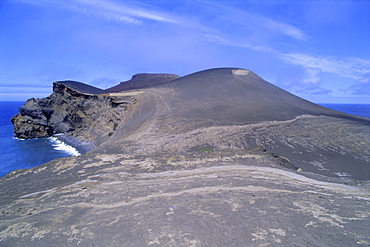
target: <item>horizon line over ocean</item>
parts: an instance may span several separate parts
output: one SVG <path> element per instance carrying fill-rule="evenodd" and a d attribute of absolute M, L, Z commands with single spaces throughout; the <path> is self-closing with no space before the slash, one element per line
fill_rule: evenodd
<path fill-rule="evenodd" d="M 370 118 L 370 104 L 351 104 L 333 103 L 315 103 L 318 105 L 322 106 L 335 110 L 350 114 L 359 116 L 364 117 Z"/>
<path fill-rule="evenodd" d="M 18 113 L 19 109 L 26 101 L 0 101 L 0 161 L 0 178 L 8 173 L 18 169 L 25 169 L 38 166 L 56 158 L 67 157 L 79 155 L 75 148 L 68 145 L 55 137 L 24 140 L 14 138 L 13 130 L 13 126 L 10 120 L 12 117 Z M 335 110 L 359 116 L 370 118 L 370 104 L 335 104 L 319 103 L 319 105 Z"/>

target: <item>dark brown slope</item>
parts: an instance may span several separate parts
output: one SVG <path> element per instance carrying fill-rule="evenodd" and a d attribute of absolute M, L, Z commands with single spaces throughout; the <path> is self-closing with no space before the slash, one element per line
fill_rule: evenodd
<path fill-rule="evenodd" d="M 86 84 L 84 83 L 73 81 L 59 81 L 54 83 L 54 87 L 59 84 L 61 84 L 65 86 L 75 90 L 81 93 L 86 94 L 102 94 L 106 93 L 105 90 L 100 89 Z"/>
<path fill-rule="evenodd" d="M 300 168 L 307 171 L 336 177 L 347 174 L 359 179 L 370 179 L 369 169 L 370 155 L 368 148 L 370 129 L 370 119 L 353 116 L 322 107 L 293 95 L 265 81 L 251 71 L 231 68 L 208 70 L 189 75 L 156 87 L 139 90 L 137 104 L 127 110 L 125 119 L 110 139 L 91 152 L 96 153 L 137 153 L 144 154 L 188 152 L 206 150 L 231 150 L 252 149 L 265 150 L 275 157 L 286 157 L 285 161 L 281 161 L 283 166 Z"/>
<path fill-rule="evenodd" d="M 247 124 L 268 121 L 278 121 L 291 119 L 298 116 L 306 114 L 311 115 L 326 115 L 331 116 L 350 117 L 347 115 L 315 104 L 298 97 L 264 80 L 253 72 L 246 70 L 234 68 L 221 68 L 202 71 L 178 79 L 161 86 L 164 88 L 171 88 L 175 89 L 177 93 L 176 97 L 168 99 L 172 106 L 176 107 L 175 114 L 192 121 L 202 119 L 207 119 L 213 125 Z"/>
<path fill-rule="evenodd" d="M 67 132 L 81 139 L 93 142 L 97 147 L 93 153 L 136 153 L 145 154 L 183 152 L 205 150 L 229 150 L 258 148 L 286 157 L 292 165 L 287 164 L 288 167 L 297 167 L 327 175 L 344 172 L 360 179 L 368 179 L 370 176 L 368 167 L 370 154 L 368 149 L 369 141 L 369 119 L 354 116 L 324 108 L 295 96 L 265 81 L 251 71 L 234 68 L 222 68 L 202 71 L 153 87 L 97 96 L 79 95 L 83 91 L 91 94 L 101 92 L 97 89 L 81 83 L 71 82 L 55 83 L 54 94 L 46 99 L 30 101 L 12 122 L 19 127 L 17 136 L 25 138 L 32 133 L 41 132 L 37 137 L 48 136 L 55 133 Z M 140 79 L 135 86 L 140 86 Z"/>
<path fill-rule="evenodd" d="M 156 74 L 142 73 L 132 76 L 131 80 L 122 82 L 119 84 L 105 90 L 95 87 L 88 85 L 84 83 L 73 81 L 68 80 L 55 82 L 54 84 L 61 84 L 68 87 L 81 93 L 88 94 L 95 94 L 114 93 L 128 90 L 146 88 L 160 85 L 173 80 L 174 80 L 180 77 L 178 75 L 170 74 Z"/>
<path fill-rule="evenodd" d="M 207 70 L 188 75 L 155 87 L 139 90 L 144 93 L 139 96 L 138 104 L 129 111 L 130 116 L 117 133 L 117 142 L 126 141 L 129 134 L 152 131 L 151 135 L 167 135 L 184 133 L 199 128 L 206 127 L 242 125 L 260 123 L 268 121 L 279 121 L 290 120 L 302 115 L 322 115 L 347 118 L 352 118 L 352 116 L 317 105 L 293 95 L 267 82 L 251 71 L 234 68 L 220 68 Z M 135 142 L 142 141 L 136 138 Z M 359 121 L 362 119 L 353 117 Z"/>
<path fill-rule="evenodd" d="M 0 179 L 0 246 L 222 246 L 346 246 L 369 245 L 369 182 L 354 179 L 369 179 L 370 149 L 370 127 L 367 120 L 329 110 L 300 99 L 266 82 L 251 72 L 234 69 L 217 69 L 200 72 L 156 87 L 114 94 L 114 97 L 132 97 L 136 102 L 124 108 L 118 107 L 110 109 L 95 105 L 102 110 L 92 114 L 99 119 L 90 124 L 89 135 L 98 136 L 97 131 L 111 131 L 102 144 L 92 152 L 76 157 L 57 159 L 35 168 L 14 172 Z M 69 94 L 69 90 L 58 91 L 60 102 L 70 97 L 88 103 L 84 98 L 102 98 L 94 95 L 79 97 Z M 43 99 L 39 102 L 36 113 L 42 113 L 47 102 Z M 340 182 L 340 184 L 318 181 L 317 178 Z M 330 179 L 317 175 L 325 172 L 330 174 Z M 69 108 L 77 101 L 71 101 L 64 107 Z M 295 171 L 284 169 L 295 167 L 303 169 Z M 30 108 L 34 108 L 34 101 L 29 100 Z M 113 124 L 109 115 L 114 115 L 116 119 Z M 347 171 L 352 177 L 343 177 Z"/>
<path fill-rule="evenodd" d="M 111 93 L 118 92 L 135 89 L 146 88 L 155 86 L 160 85 L 178 78 L 180 77 L 178 75 L 170 74 L 154 74 L 140 73 L 142 74 L 137 74 L 133 76 L 131 80 L 122 82 L 119 84 L 113 87 L 106 89 L 107 92 Z"/>

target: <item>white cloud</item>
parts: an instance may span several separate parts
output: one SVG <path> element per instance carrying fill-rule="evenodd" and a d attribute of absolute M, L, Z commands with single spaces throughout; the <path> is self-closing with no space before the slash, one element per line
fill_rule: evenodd
<path fill-rule="evenodd" d="M 266 45 L 255 45 L 245 42 L 240 42 L 232 41 L 222 37 L 218 36 L 219 35 L 206 34 L 204 36 L 208 42 L 211 42 L 223 45 L 238 47 L 243 48 L 247 48 L 256 51 L 264 52 L 269 53 L 279 53 L 270 47 Z"/>
<path fill-rule="evenodd" d="M 306 68 L 294 66 L 283 69 L 275 82 L 284 89 L 289 91 L 303 96 L 312 95 L 327 95 L 333 92 L 329 89 L 323 88 L 321 84 L 322 82 L 322 71 L 317 68 Z"/>
<path fill-rule="evenodd" d="M 118 15 L 126 16 L 130 16 L 140 18 L 163 22 L 169 22 L 176 23 L 176 21 L 172 19 L 167 17 L 163 14 L 148 10 L 139 8 L 137 7 L 130 7 L 126 5 L 122 4 L 118 4 L 114 2 L 110 1 L 102 0 L 93 0 L 95 1 L 87 0 L 78 0 L 77 2 L 86 6 L 90 6 L 94 8 L 95 9 L 102 10 L 106 11 L 110 13 L 114 13 Z"/>
<path fill-rule="evenodd" d="M 362 77 L 349 87 L 343 91 L 347 92 L 351 92 L 352 94 L 359 95 L 370 95 L 370 73 L 367 73 L 362 76 Z"/>
<path fill-rule="evenodd" d="M 298 41 L 300 45 L 304 41 L 311 40 L 310 36 L 303 30 L 286 22 L 278 20 L 266 15 L 264 16 L 246 8 L 240 8 L 228 2 L 224 4 L 216 1 L 206 0 L 192 0 L 170 9 L 167 5 L 175 6 L 175 4 L 164 1 L 162 6 L 156 1 L 143 3 L 139 1 L 87 0 L 64 1 L 50 0 L 20 0 L 26 3 L 42 6 L 62 8 L 85 15 L 95 16 L 110 21 L 133 25 L 143 25 L 147 20 L 158 23 L 173 24 L 154 28 L 142 28 L 141 33 L 135 33 L 136 37 L 134 41 L 125 41 L 126 47 L 137 47 L 140 42 L 140 51 L 146 50 L 145 54 L 154 54 L 153 59 L 167 61 L 169 56 L 174 60 L 185 60 L 187 56 L 189 61 L 194 60 L 193 54 L 188 51 L 197 47 L 207 47 L 203 43 L 211 42 L 226 46 L 240 47 L 269 55 L 274 58 L 278 58 L 286 64 L 296 65 L 301 68 L 300 77 L 296 82 L 302 88 L 320 88 L 323 73 L 330 73 L 338 76 L 352 79 L 357 81 L 357 85 L 368 84 L 369 79 L 365 75 L 370 72 L 370 61 L 357 58 L 340 58 L 332 56 L 321 56 L 300 52 L 301 48 L 291 42 Z M 116 49 L 109 49 L 115 53 L 124 50 L 121 43 L 111 41 L 120 39 L 107 38 L 107 42 L 101 42 L 97 45 L 117 43 Z M 295 46 L 297 52 L 289 52 L 282 50 L 289 45 L 290 49 Z M 208 54 L 203 59 L 209 61 L 212 55 Z M 114 32 L 115 38 L 119 32 Z M 185 6 L 189 9 L 182 10 Z M 292 39 L 286 39 L 286 35 Z M 141 39 L 136 36 L 142 35 Z M 106 30 L 104 34 L 108 37 Z M 91 39 L 93 43 L 97 40 Z M 182 52 L 180 57 L 178 51 Z M 173 52 L 168 52 L 169 48 Z"/>
<path fill-rule="evenodd" d="M 370 73 L 366 74 L 356 82 L 359 84 L 362 85 L 370 84 Z"/>
<path fill-rule="evenodd" d="M 334 57 L 326 57 L 311 55 L 300 53 L 280 53 L 279 58 L 288 63 L 301 66 L 307 68 L 318 68 L 325 72 L 334 74 L 338 76 L 358 80 L 361 78 L 363 74 L 370 73 L 370 61 L 365 60 L 356 58 L 339 59 Z"/>
<path fill-rule="evenodd" d="M 135 6 L 136 7 L 130 7 L 129 5 L 120 3 L 119 4 L 112 1 L 102 0 L 86 0 L 66 1 L 50 0 L 52 1 L 36 0 L 20 0 L 24 3 L 47 7 L 59 7 L 82 14 L 90 16 L 94 16 L 103 18 L 110 21 L 118 22 L 128 24 L 140 25 L 143 23 L 142 19 L 152 20 L 154 21 L 172 23 L 177 23 L 177 21 L 167 16 L 163 13 L 157 13 L 157 12 Z"/>
<path fill-rule="evenodd" d="M 205 11 L 208 11 L 209 15 L 213 18 L 218 18 L 222 19 L 225 23 L 223 24 L 237 24 L 236 29 L 243 29 L 248 30 L 252 32 L 262 30 L 266 30 L 266 32 L 275 33 L 285 35 L 294 39 L 303 41 L 307 41 L 309 37 L 305 32 L 297 27 L 287 23 L 269 18 L 265 16 L 258 14 L 249 12 L 236 7 L 231 6 L 231 4 L 221 4 L 214 1 L 204 0 L 197 0 L 198 7 Z"/>
<path fill-rule="evenodd" d="M 92 8 L 88 8 L 83 6 L 79 6 L 74 4 L 62 3 L 63 7 L 68 10 L 77 12 L 77 13 L 86 15 L 100 17 L 108 21 L 120 22 L 121 23 L 139 25 L 143 23 L 140 20 L 130 17 L 121 13 L 108 11 L 103 9 Z"/>
<path fill-rule="evenodd" d="M 318 56 L 299 53 L 276 53 L 278 57 L 287 63 L 300 66 L 305 69 L 305 71 L 300 80 L 296 80 L 295 83 L 288 83 L 286 88 L 299 93 L 304 93 L 314 95 L 322 95 L 331 93 L 331 90 L 327 90 L 320 87 L 322 78 L 321 77 L 322 72 L 330 73 L 340 77 L 356 80 L 352 85 L 342 91 L 348 92 L 359 95 L 370 95 L 370 61 L 357 58 L 352 58 L 340 59 L 332 56 L 328 57 Z"/>
<path fill-rule="evenodd" d="M 306 68 L 302 81 L 304 85 L 311 86 L 316 86 L 320 84 L 322 79 L 321 73 L 322 73 L 321 69 L 315 68 Z"/>
<path fill-rule="evenodd" d="M 284 85 L 285 89 L 301 94 L 318 95 L 324 95 L 332 93 L 332 91 L 327 89 L 321 88 L 322 76 L 322 72 L 333 74 L 337 76 L 356 80 L 355 83 L 345 90 L 354 93 L 352 94 L 370 95 L 370 61 L 368 60 L 357 58 L 348 58 L 342 59 L 332 56 L 324 56 L 312 55 L 301 53 L 284 53 L 276 50 L 268 46 L 258 45 L 254 45 L 246 43 L 240 43 L 231 41 L 226 38 L 215 35 L 205 35 L 208 41 L 217 43 L 223 45 L 245 48 L 261 52 L 270 54 L 289 64 L 300 66 L 305 71 L 293 78 L 279 78 L 279 84 Z"/>
<path fill-rule="evenodd" d="M 293 25 L 288 24 L 268 17 L 248 12 L 242 9 L 238 9 L 229 5 L 224 5 L 207 0 L 197 0 L 208 12 L 219 14 L 218 18 L 223 19 L 226 24 L 222 23 L 215 33 L 209 33 L 206 37 L 208 41 L 224 45 L 250 49 L 256 51 L 266 53 L 281 60 L 285 63 L 300 66 L 306 70 L 302 79 L 307 85 L 309 81 L 311 85 L 318 84 L 321 80 L 321 73 L 329 73 L 337 76 L 360 81 L 364 74 L 370 73 L 370 61 L 358 58 L 341 58 L 334 56 L 321 56 L 313 54 L 308 54 L 304 52 L 299 52 L 300 48 L 296 47 L 296 52 L 288 52 L 283 50 L 282 46 L 276 43 L 274 37 L 271 41 L 268 36 L 272 32 L 288 36 L 297 40 L 307 41 L 312 39 L 306 32 Z M 238 25 L 233 25 L 238 32 L 235 35 L 233 32 L 221 33 L 225 27 L 232 27 L 229 23 Z M 251 33 L 260 31 L 261 35 L 255 34 L 256 39 L 249 38 L 249 29 Z M 288 39 L 285 43 L 289 45 Z"/>
<path fill-rule="evenodd" d="M 264 17 L 260 16 L 257 16 L 253 17 L 253 20 L 260 25 L 264 26 L 273 31 L 290 37 L 298 40 L 307 41 L 308 39 L 308 35 L 302 30 L 292 25 L 281 22 Z"/>
<path fill-rule="evenodd" d="M 217 35 L 207 34 L 205 34 L 204 37 L 210 42 L 212 42 L 220 44 L 227 44 L 225 45 L 229 44 L 232 45 L 230 41 L 228 41 L 221 37 Z"/>
<path fill-rule="evenodd" d="M 241 43 L 229 40 L 227 38 L 216 35 L 207 34 L 205 36 L 209 42 L 219 43 L 218 44 L 231 46 L 251 49 L 251 50 L 268 53 L 278 58 L 286 63 L 300 66 L 306 69 L 305 77 L 306 77 L 305 81 L 317 82 L 321 80 L 321 72 L 330 73 L 342 77 L 359 80 L 366 74 L 370 73 L 370 61 L 364 59 L 352 58 L 341 59 L 331 56 L 323 57 L 325 56 L 312 55 L 301 53 L 284 53 L 276 50 L 266 45 L 253 45 L 247 42 Z"/>

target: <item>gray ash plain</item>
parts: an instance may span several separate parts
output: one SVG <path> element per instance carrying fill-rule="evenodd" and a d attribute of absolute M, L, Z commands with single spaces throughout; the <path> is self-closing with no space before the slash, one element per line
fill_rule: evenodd
<path fill-rule="evenodd" d="M 14 119 L 14 125 L 28 123 L 14 128 L 21 135 L 30 130 L 40 131 L 37 135 L 55 134 L 66 126 L 71 127 L 64 134 L 65 138 L 79 139 L 96 147 L 82 156 L 58 159 L 32 169 L 15 171 L 0 179 L 0 246 L 245 246 L 369 246 L 370 186 L 369 182 L 370 132 L 370 120 L 328 109 L 299 98 L 265 81 L 251 71 L 234 68 L 223 68 L 203 71 L 183 77 L 168 81 L 168 76 L 156 76 L 154 81 L 146 73 L 144 77 L 151 82 L 139 82 L 150 87 L 118 92 L 96 91 L 83 84 L 57 84 L 56 91 L 48 99 L 32 100 Z M 74 113 L 84 118 L 77 125 L 74 121 Z M 59 102 L 64 102 L 65 109 L 57 109 Z M 46 114 L 43 122 L 42 111 Z"/>

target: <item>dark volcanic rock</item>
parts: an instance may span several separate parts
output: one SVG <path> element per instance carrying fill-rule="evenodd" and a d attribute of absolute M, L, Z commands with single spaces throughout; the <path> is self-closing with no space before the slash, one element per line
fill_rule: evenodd
<path fill-rule="evenodd" d="M 159 86 L 145 89 L 141 95 L 135 107 L 128 110 L 129 121 L 125 122 L 108 142 L 103 143 L 91 152 L 100 153 L 140 153 L 148 155 L 160 152 L 176 153 L 186 150 L 201 150 L 206 148 L 196 148 L 201 146 L 210 147 L 214 150 L 228 150 L 251 149 L 259 146 L 271 152 L 287 158 L 293 166 L 308 171 L 336 177 L 340 174 L 349 174 L 359 179 L 369 179 L 370 150 L 368 148 L 370 136 L 370 120 L 335 111 L 312 103 L 289 93 L 269 83 L 251 71 L 235 68 L 224 68 L 207 70 L 188 75 Z"/>
<path fill-rule="evenodd" d="M 109 113 L 110 111 L 118 106 L 122 106 L 125 110 L 128 104 L 134 100 L 130 99 L 126 100 L 124 104 L 118 103 L 103 90 L 82 83 L 71 81 L 53 82 L 53 92 L 49 97 L 41 99 L 29 99 L 20 109 L 19 113 L 11 119 L 14 126 L 14 132 L 16 137 L 26 139 L 33 138 L 48 137 L 58 133 L 72 133 L 77 134 L 82 131 L 90 129 L 98 119 L 108 118 L 106 125 L 116 125 L 120 118 Z M 131 97 L 122 97 L 126 99 Z M 98 129 L 102 126 L 96 126 Z"/>
<path fill-rule="evenodd" d="M 52 109 L 43 109 L 38 103 L 38 101 L 33 98 L 27 101 L 24 106 L 21 107 L 19 113 L 14 117 L 11 120 L 14 126 L 14 132 L 16 137 L 25 139 L 32 138 L 37 138 L 49 136 L 53 135 L 53 128 L 49 124 L 50 115 L 52 114 Z"/>
<path fill-rule="evenodd" d="M 320 106 L 298 97 L 266 81 L 251 71 L 237 68 L 222 68 L 207 70 L 195 73 L 165 84 L 161 88 L 171 88 L 176 91 L 176 97 L 172 97 L 168 96 L 167 102 L 175 108 L 174 115 L 196 123 L 200 121 L 207 121 L 213 126 L 238 124 L 237 125 L 256 123 L 267 121 L 278 121 L 292 119 L 303 114 L 312 115 L 320 115 L 348 117 L 348 115 Z"/>
<path fill-rule="evenodd" d="M 144 88 L 162 84 L 180 77 L 172 74 L 138 74 L 133 76 L 131 80 L 120 84 L 107 90 L 103 90 L 86 84 L 74 81 L 61 81 L 53 83 L 53 93 L 49 97 L 42 99 L 30 99 L 21 108 L 18 114 L 11 119 L 14 126 L 15 137 L 24 139 L 48 137 L 58 133 L 72 133 L 76 135 L 81 135 L 80 132 L 89 129 L 98 119 L 106 115 L 109 110 L 118 106 L 126 108 L 137 100 L 129 94 L 124 96 L 117 94 L 109 94 L 132 89 Z M 103 121 L 95 129 L 91 135 L 85 133 L 84 138 L 93 139 L 97 142 L 102 142 L 105 130 L 110 136 L 114 133 L 107 129 Z M 118 127 L 119 117 L 108 117 L 106 125 L 113 125 L 113 132 Z M 113 115 L 121 114 L 116 112 Z"/>
<path fill-rule="evenodd" d="M 83 95 L 91 95 L 102 94 L 106 93 L 106 91 L 86 84 L 78 82 L 72 81 L 58 81 L 60 82 L 55 82 L 53 85 L 53 91 L 63 94 L 64 91 L 69 93 L 67 94 L 75 94 L 76 96 Z"/>
<path fill-rule="evenodd" d="M 133 76 L 131 80 L 123 82 L 120 83 L 120 84 L 110 88 L 105 91 L 110 92 L 120 92 L 126 90 L 145 88 L 151 87 L 163 84 L 176 79 L 180 77 L 178 75 L 170 74 L 154 74 L 140 73 L 142 74 L 137 74 Z"/>
<path fill-rule="evenodd" d="M 251 71 L 234 68 L 226 68 L 202 71 L 152 87 L 116 93 L 106 93 L 84 84 L 68 82 L 54 84 L 54 93 L 45 99 L 27 101 L 13 121 L 17 130 L 27 136 L 40 135 L 66 131 L 76 138 L 91 140 L 97 147 L 84 155 L 54 160 L 36 168 L 14 171 L 0 179 L 0 245 L 5 246 L 343 246 L 370 245 L 369 233 L 370 120 L 324 108 L 295 96 L 265 81 Z M 146 86 L 136 80 L 136 86 Z"/>

